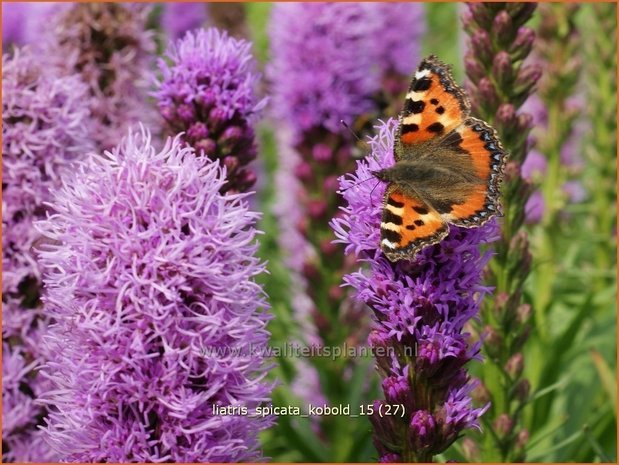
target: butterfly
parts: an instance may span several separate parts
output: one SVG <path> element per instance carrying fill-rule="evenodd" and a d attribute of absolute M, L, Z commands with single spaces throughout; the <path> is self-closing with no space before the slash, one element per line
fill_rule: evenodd
<path fill-rule="evenodd" d="M 381 248 L 389 260 L 413 259 L 423 247 L 440 242 L 449 232 L 449 225 L 471 228 L 480 226 L 501 212 L 499 188 L 507 155 L 498 138 L 496 131 L 485 122 L 470 115 L 470 103 L 463 89 L 456 84 L 452 76 L 450 67 L 432 55 L 422 61 L 411 82 L 399 120 L 399 125 L 394 146 L 395 163 L 392 167 L 373 172 L 374 176 L 388 184 L 384 200 L 381 227 Z"/>

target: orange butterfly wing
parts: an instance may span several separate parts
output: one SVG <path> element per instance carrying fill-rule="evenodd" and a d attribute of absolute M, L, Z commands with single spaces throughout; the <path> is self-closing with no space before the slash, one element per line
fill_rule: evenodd
<path fill-rule="evenodd" d="M 480 183 L 476 184 L 470 195 L 464 199 L 463 203 L 453 205 L 451 212 L 442 216 L 447 222 L 460 226 L 467 227 L 476 227 L 482 225 L 495 215 L 501 215 L 500 193 L 499 188 L 507 155 L 502 146 L 494 129 L 483 121 L 470 116 L 462 125 L 455 130 L 459 137 L 458 147 L 470 157 L 476 175 L 480 179 Z"/>
<path fill-rule="evenodd" d="M 433 199 L 407 195 L 395 183 L 391 183 L 387 190 L 381 227 L 381 247 L 387 257 L 392 261 L 406 258 L 411 259 L 425 246 L 439 242 L 449 233 L 449 224 L 466 227 L 478 227 L 501 211 L 499 188 L 506 156 L 495 131 L 486 123 L 470 116 L 470 104 L 463 90 L 455 83 L 449 67 L 432 55 L 422 61 L 409 87 L 400 120 L 394 155 L 396 162 L 409 161 L 417 156 L 428 157 L 435 153 L 447 153 L 469 157 L 472 172 L 477 181 L 471 181 L 467 189 L 461 191 L 467 193 L 455 203 L 435 208 L 429 203 Z M 458 164 L 454 163 L 454 170 L 458 169 Z"/>
<path fill-rule="evenodd" d="M 470 112 L 470 105 L 462 89 L 456 84 L 451 75 L 450 68 L 435 57 L 431 56 L 423 60 L 415 74 L 407 93 L 403 110 L 400 117 L 399 139 L 401 144 L 408 145 L 423 143 L 447 134 L 461 124 Z M 397 152 L 396 162 L 399 158 Z"/>
<path fill-rule="evenodd" d="M 391 185 L 386 192 L 381 227 L 381 247 L 386 256 L 392 261 L 407 258 L 412 259 L 419 250 L 427 245 L 439 242 L 449 233 L 449 227 L 438 212 L 419 199 L 405 194 L 395 185 Z"/>

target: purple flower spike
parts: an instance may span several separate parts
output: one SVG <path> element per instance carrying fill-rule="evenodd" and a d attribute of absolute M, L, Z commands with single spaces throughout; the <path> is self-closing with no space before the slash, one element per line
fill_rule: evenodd
<path fill-rule="evenodd" d="M 265 105 L 266 100 L 257 100 L 255 88 L 260 76 L 255 70 L 255 62 L 250 52 L 251 46 L 250 42 L 229 37 L 227 33 L 212 28 L 207 30 L 202 29 L 187 33 L 184 38 L 173 44 L 167 52 L 170 63 L 160 59 L 159 65 L 163 78 L 154 94 L 158 101 L 161 113 L 166 122 L 168 133 L 172 135 L 183 133 L 182 140 L 194 148 L 197 154 L 220 160 L 233 156 L 237 162 L 233 165 L 227 164 L 228 181 L 223 188 L 225 192 L 245 192 L 253 186 L 256 176 L 247 166 L 256 156 L 255 134 L 252 127 L 257 115 Z"/>
<path fill-rule="evenodd" d="M 171 39 L 175 40 L 180 38 L 188 31 L 192 29 L 198 28 L 204 24 L 207 18 L 206 4 L 201 2 L 196 3 L 190 2 L 176 2 L 174 3 L 165 3 L 163 7 L 163 11 L 161 19 L 161 24 L 163 29 Z"/>
<path fill-rule="evenodd" d="M 273 26 L 270 31 L 273 54 L 269 75 L 276 84 L 273 100 L 273 107 L 277 118 L 289 124 L 294 130 L 295 140 L 311 128 L 322 127 L 333 133 L 343 132 L 341 120 L 351 122 L 359 115 L 375 108 L 371 98 L 380 88 L 380 70 L 376 65 L 376 59 L 379 55 L 373 32 L 377 32 L 381 25 L 380 17 L 364 4 L 312 3 L 283 3 L 274 5 L 270 21 Z"/>
<path fill-rule="evenodd" d="M 360 161 L 354 174 L 340 178 L 340 190 L 348 206 L 344 208 L 344 214 L 331 222 L 339 243 L 345 244 L 347 254 L 355 254 L 357 261 L 369 265 L 369 271 L 359 271 L 345 276 L 345 282 L 356 290 L 356 299 L 370 306 L 375 316 L 374 329 L 368 339 L 378 355 L 377 368 L 384 379 L 382 386 L 388 403 L 405 406 L 405 418 L 373 416 L 374 440 L 382 457 L 394 458 L 396 453 L 403 462 L 423 462 L 442 452 L 467 428 L 478 428 L 478 418 L 486 409 L 473 408 L 469 394 L 472 385 L 464 365 L 474 358 L 479 358 L 479 344 L 469 345 L 464 325 L 478 314 L 481 299 L 491 291 L 481 284 L 482 272 L 491 254 L 480 252 L 479 245 L 497 239 L 498 227 L 494 220 L 479 228 L 467 229 L 450 226 L 450 233 L 441 243 L 424 248 L 415 260 L 392 263 L 384 256 L 379 246 L 382 200 L 386 186 L 379 181 L 365 182 L 373 177 L 371 173 L 394 165 L 393 148 L 397 122 L 391 119 L 377 127 L 380 134 L 370 141 L 372 154 Z"/>
<path fill-rule="evenodd" d="M 424 9 L 423 4 L 404 2 L 396 3 L 372 3 L 368 5 L 381 20 L 383 27 L 380 32 L 380 40 L 375 41 L 378 49 L 378 62 L 382 69 L 383 73 L 397 73 L 408 76 L 412 73 L 420 55 L 421 49 L 421 39 L 424 35 L 426 30 Z"/>
<path fill-rule="evenodd" d="M 68 461 L 91 462 L 235 462 L 260 460 L 256 434 L 271 423 L 271 417 L 255 416 L 255 406 L 269 401 L 271 385 L 264 381 L 268 367 L 263 363 L 268 337 L 266 326 L 270 316 L 262 289 L 254 280 L 265 268 L 256 256 L 257 248 L 255 222 L 259 215 L 248 210 L 245 194 L 223 195 L 219 192 L 225 181 L 225 170 L 205 157 L 196 157 L 192 148 L 182 145 L 178 137 L 168 141 L 159 154 L 153 148 L 147 131 L 130 134 L 118 148 L 80 164 L 73 179 L 57 192 L 53 203 L 55 213 L 39 225 L 47 241 L 41 246 L 40 259 L 46 269 L 46 311 L 56 322 L 45 340 L 53 356 L 43 370 L 55 388 L 42 398 L 50 410 L 46 434 L 50 445 Z M 229 408 L 227 415 L 217 411 L 216 407 Z"/>
<path fill-rule="evenodd" d="M 58 67 L 64 74 L 79 74 L 91 90 L 91 112 L 95 123 L 90 135 L 101 149 L 110 149 L 118 144 L 129 128 L 138 123 L 152 123 L 154 113 L 147 102 L 146 84 L 147 76 L 155 46 L 152 34 L 145 30 L 148 15 L 151 9 L 150 5 L 135 3 L 68 3 L 54 9 L 54 15 L 46 25 L 44 38 L 41 42 L 41 54 L 50 66 Z"/>
<path fill-rule="evenodd" d="M 89 103 L 88 89 L 77 76 L 61 77 L 49 73 L 29 48 L 17 49 L 12 57 L 3 56 L 2 97 L 3 134 L 2 147 L 3 187 L 2 221 L 3 225 L 2 248 L 3 272 L 2 276 L 3 366 L 3 460 L 15 462 L 48 462 L 57 460 L 56 455 L 43 442 L 38 428 L 46 410 L 44 406 L 35 404 L 35 399 L 49 386 L 37 371 L 46 358 L 42 345 L 42 338 L 50 319 L 43 313 L 40 298 L 42 290 L 41 276 L 42 270 L 32 250 L 41 239 L 32 223 L 45 218 L 52 191 L 60 186 L 62 178 L 70 172 L 72 162 L 93 147 L 88 137 Z"/>

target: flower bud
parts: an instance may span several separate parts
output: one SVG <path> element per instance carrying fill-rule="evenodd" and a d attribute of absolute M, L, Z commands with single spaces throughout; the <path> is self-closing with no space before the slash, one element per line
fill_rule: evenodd
<path fill-rule="evenodd" d="M 505 166 L 504 175 L 505 182 L 508 183 L 520 178 L 521 174 L 521 169 L 520 164 L 512 160 L 508 160 Z"/>
<path fill-rule="evenodd" d="M 418 450 L 430 449 L 435 441 L 436 429 L 436 422 L 431 413 L 425 410 L 418 410 L 413 414 L 409 429 L 409 437 L 414 448 Z"/>
<path fill-rule="evenodd" d="M 461 443 L 462 451 L 464 456 L 468 462 L 480 462 L 479 448 L 476 443 L 471 439 L 465 436 Z"/>
<path fill-rule="evenodd" d="M 470 21 L 474 21 L 480 28 L 484 29 L 488 29 L 492 22 L 492 18 L 487 8 L 487 5 L 483 3 L 468 3 L 467 5 L 469 9 L 470 15 Z"/>
<path fill-rule="evenodd" d="M 335 304 L 341 302 L 341 301 L 344 297 L 344 290 L 341 286 L 337 285 L 332 285 L 328 290 L 328 296 L 330 301 Z"/>
<path fill-rule="evenodd" d="M 226 168 L 226 171 L 227 175 L 234 172 L 238 167 L 239 166 L 239 162 L 237 157 L 233 156 L 227 156 L 223 158 L 223 164 Z"/>
<path fill-rule="evenodd" d="M 257 158 L 257 149 L 254 143 L 253 139 L 250 140 L 243 138 L 235 149 L 235 155 L 238 157 L 241 164 L 247 164 Z M 247 133 L 244 135 L 247 136 Z"/>
<path fill-rule="evenodd" d="M 510 357 L 506 364 L 504 368 L 506 372 L 510 375 L 513 380 L 518 379 L 522 373 L 524 366 L 524 358 L 521 353 L 517 353 Z"/>
<path fill-rule="evenodd" d="M 310 282 L 314 281 L 318 279 L 320 275 L 318 268 L 315 263 L 308 261 L 306 261 L 303 265 L 302 270 L 303 276 Z"/>
<path fill-rule="evenodd" d="M 500 87 L 509 87 L 512 83 L 513 78 L 514 80 L 514 74 L 512 66 L 512 61 L 507 52 L 502 51 L 497 53 L 492 61 L 492 71 Z"/>
<path fill-rule="evenodd" d="M 196 97 L 196 101 L 203 109 L 207 111 L 211 109 L 215 105 L 216 101 L 216 97 L 213 89 L 209 88 L 201 91 Z"/>
<path fill-rule="evenodd" d="M 509 50 L 513 60 L 518 61 L 527 57 L 531 51 L 535 40 L 536 35 L 533 29 L 526 27 L 522 27 L 518 29 L 517 35 Z"/>
<path fill-rule="evenodd" d="M 490 355 L 496 355 L 500 349 L 502 344 L 502 338 L 500 334 L 496 330 L 496 329 L 489 325 L 485 325 L 483 333 L 484 343 Z"/>
<path fill-rule="evenodd" d="M 465 71 L 467 75 L 473 82 L 477 82 L 483 78 L 487 74 L 484 68 L 474 56 L 468 53 L 464 60 Z"/>
<path fill-rule="evenodd" d="M 177 107 L 177 115 L 183 122 L 188 123 L 192 122 L 195 118 L 195 111 L 192 104 L 182 104 Z"/>
<path fill-rule="evenodd" d="M 244 170 L 237 174 L 237 179 L 235 180 L 236 190 L 238 192 L 245 192 L 252 187 L 255 183 L 257 179 L 256 174 L 253 170 L 244 169 Z"/>
<path fill-rule="evenodd" d="M 540 66 L 536 64 L 530 64 L 522 67 L 519 72 L 514 84 L 514 93 L 520 96 L 528 96 L 542 75 L 542 70 Z"/>
<path fill-rule="evenodd" d="M 525 133 L 532 129 L 533 125 L 533 116 L 528 113 L 521 113 L 518 115 L 516 128 L 519 133 Z"/>
<path fill-rule="evenodd" d="M 312 151 L 312 155 L 314 160 L 321 163 L 327 163 L 331 161 L 332 157 L 332 149 L 328 145 L 319 143 L 313 146 Z"/>
<path fill-rule="evenodd" d="M 204 154 L 206 156 L 210 157 L 214 156 L 217 148 L 217 144 L 211 138 L 205 138 L 207 139 L 202 139 L 198 141 L 193 145 L 196 152 L 200 155 Z"/>
<path fill-rule="evenodd" d="M 530 382 L 526 379 L 522 379 L 514 386 L 514 390 L 513 394 L 515 398 L 519 401 L 523 403 L 528 401 L 529 396 L 530 392 Z"/>
<path fill-rule="evenodd" d="M 505 437 L 509 435 L 514 425 L 513 421 L 507 414 L 503 413 L 494 421 L 493 426 L 496 433 L 501 437 Z"/>
<path fill-rule="evenodd" d="M 410 395 L 411 389 L 405 376 L 387 376 L 382 382 L 382 388 L 388 404 L 406 404 Z"/>
<path fill-rule="evenodd" d="M 517 122 L 516 112 L 513 105 L 509 103 L 502 103 L 499 107 L 496 113 L 496 120 L 498 125 L 503 127 L 505 131 L 514 132 Z"/>
<path fill-rule="evenodd" d="M 327 210 L 327 202 L 322 199 L 313 199 L 308 202 L 307 206 L 307 210 L 308 214 L 311 219 L 320 219 L 326 214 Z"/>
<path fill-rule="evenodd" d="M 187 131 L 187 138 L 191 141 L 197 141 L 204 138 L 208 137 L 208 130 L 206 126 L 203 122 L 196 122 L 191 125 Z"/>
<path fill-rule="evenodd" d="M 508 45 L 512 43 L 513 39 L 514 31 L 512 19 L 506 10 L 498 12 L 493 21 L 492 28 L 492 34 L 496 39 L 496 41 L 500 48 L 504 48 Z"/>
<path fill-rule="evenodd" d="M 309 163 L 305 161 L 301 161 L 295 166 L 294 171 L 295 175 L 299 180 L 303 182 L 311 180 L 313 176 L 313 170 Z"/>
<path fill-rule="evenodd" d="M 518 323 L 522 325 L 528 322 L 530 318 L 531 314 L 531 307 L 530 305 L 525 303 L 526 304 L 521 304 L 517 309 L 517 319 Z"/>
<path fill-rule="evenodd" d="M 496 314 L 499 314 L 503 312 L 509 300 L 510 295 L 505 292 L 501 292 L 496 295 L 496 296 L 494 300 L 494 309 Z"/>
<path fill-rule="evenodd" d="M 220 131 L 228 120 L 225 109 L 218 107 L 212 109 L 209 113 L 208 121 L 208 126 L 215 132 Z"/>
<path fill-rule="evenodd" d="M 473 50 L 475 55 L 480 62 L 486 65 L 491 64 L 493 55 L 492 43 L 488 34 L 485 30 L 480 30 L 475 32 L 471 38 L 471 46 Z"/>
<path fill-rule="evenodd" d="M 517 435 L 516 444 L 515 444 L 518 449 L 525 449 L 526 446 L 529 440 L 529 435 L 528 430 L 524 429 L 520 431 L 519 431 Z"/>
<path fill-rule="evenodd" d="M 478 84 L 478 88 L 479 96 L 482 102 L 483 107 L 487 109 L 491 112 L 495 111 L 499 104 L 499 98 L 496 91 L 494 85 L 489 78 L 485 77 L 480 80 Z"/>
<path fill-rule="evenodd" d="M 432 341 L 423 341 L 417 344 L 417 355 L 418 371 L 426 377 L 430 377 L 433 376 L 438 368 L 438 364 L 440 360 L 440 354 L 439 347 Z"/>
<path fill-rule="evenodd" d="M 379 463 L 401 463 L 402 459 L 400 455 L 396 453 L 389 453 L 382 455 L 379 459 Z"/>
<path fill-rule="evenodd" d="M 242 128 L 238 126 L 228 126 L 223 132 L 219 140 L 221 144 L 225 144 L 227 146 L 231 147 L 238 143 L 240 139 L 244 136 L 244 132 Z"/>
<path fill-rule="evenodd" d="M 161 114 L 164 119 L 169 122 L 173 122 L 176 118 L 177 116 L 176 109 L 174 105 L 160 105 L 159 108 Z"/>

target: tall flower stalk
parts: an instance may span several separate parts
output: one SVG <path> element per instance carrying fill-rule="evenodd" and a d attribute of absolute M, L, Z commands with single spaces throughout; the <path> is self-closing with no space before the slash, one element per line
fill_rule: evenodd
<path fill-rule="evenodd" d="M 225 192 L 245 192 L 253 186 L 256 180 L 255 169 L 249 164 L 255 159 L 257 152 L 253 123 L 266 102 L 257 98 L 255 88 L 260 76 L 255 70 L 255 61 L 250 53 L 251 42 L 234 39 L 224 32 L 211 28 L 187 33 L 183 39 L 172 44 L 167 53 L 168 61 L 160 60 L 159 65 L 162 76 L 155 93 L 160 111 L 166 125 L 165 132 L 173 136 L 182 132 L 182 140 L 195 149 L 197 155 L 203 155 L 222 162 L 227 171 L 228 181 L 223 188 Z"/>
<path fill-rule="evenodd" d="M 489 267 L 486 282 L 495 288 L 496 302 L 484 304 L 481 320 L 485 326 L 480 330 L 488 360 L 484 372 L 485 385 L 477 389 L 477 397 L 485 402 L 490 401 L 492 406 L 483 421 L 488 430 L 483 448 L 486 460 L 524 461 L 524 447 L 528 434 L 521 426 L 522 410 L 529 397 L 530 383 L 523 377 L 524 359 L 521 350 L 530 332 L 531 307 L 523 301 L 523 286 L 532 266 L 527 234 L 523 229 L 526 202 L 531 192 L 531 186 L 521 175 L 521 167 L 530 148 L 529 133 L 532 127 L 532 116 L 518 110 L 533 91 L 541 74 L 540 65 L 524 63 L 534 46 L 535 32 L 526 25 L 536 9 L 535 3 L 476 3 L 469 5 L 463 16 L 463 25 L 470 38 L 468 51 L 465 57 L 465 67 L 473 113 L 490 123 L 497 131 L 509 156 L 503 188 L 505 214 L 502 220 L 501 238 L 495 246 L 496 254 Z M 469 460 L 479 460 L 473 455 Z"/>
<path fill-rule="evenodd" d="M 89 138 L 89 96 L 87 87 L 78 76 L 57 76 L 42 66 L 36 55 L 28 48 L 17 48 L 12 57 L 3 56 L 2 101 L 3 135 L 2 145 L 3 201 L 2 205 L 3 245 L 2 301 L 3 349 L 3 460 L 15 462 L 52 461 L 58 458 L 42 439 L 39 428 L 47 410 L 35 400 L 49 387 L 38 371 L 47 358 L 41 341 L 51 319 L 43 311 L 41 302 L 42 286 L 41 278 L 42 268 L 37 261 L 33 249 L 41 240 L 41 235 L 34 229 L 34 222 L 45 218 L 53 190 L 60 186 L 62 178 L 71 171 L 72 162 L 86 154 L 93 147 Z"/>
<path fill-rule="evenodd" d="M 94 120 L 91 135 L 101 149 L 109 149 L 117 145 L 130 127 L 138 122 L 153 123 L 153 112 L 146 100 L 147 80 L 151 56 L 156 47 L 152 35 L 145 30 L 147 17 L 151 7 L 141 4 L 103 3 L 75 3 L 71 4 L 58 4 L 42 46 L 41 56 L 49 65 L 57 67 L 66 74 L 79 74 L 89 87 L 91 95 L 91 112 Z"/>
<path fill-rule="evenodd" d="M 343 280 L 356 290 L 355 298 L 372 308 L 375 320 L 368 340 L 374 352 L 385 398 L 368 407 L 374 429 L 373 437 L 381 462 L 430 462 L 434 456 L 443 452 L 468 428 L 479 428 L 478 419 L 488 407 L 473 408 L 470 393 L 475 385 L 470 379 L 465 366 L 471 360 L 479 357 L 479 343 L 471 344 L 464 325 L 478 314 L 480 301 L 490 290 L 482 284 L 482 272 L 491 254 L 480 252 L 480 244 L 496 239 L 497 227 L 494 221 L 476 229 L 452 227 L 449 236 L 439 244 L 423 249 L 414 261 L 404 260 L 393 264 L 384 256 L 379 246 L 383 196 L 386 186 L 379 182 L 365 182 L 373 177 L 373 172 L 392 166 L 397 122 L 390 120 L 378 128 L 380 133 L 370 142 L 372 153 L 357 164 L 354 174 L 340 178 L 340 190 L 346 203 L 343 216 L 331 221 L 339 243 L 345 244 L 347 254 L 370 269 L 349 273 Z"/>
<path fill-rule="evenodd" d="M 337 177 L 353 169 L 355 156 L 362 153 L 350 131 L 342 125 L 342 120 L 358 132 L 372 131 L 371 121 L 387 113 L 396 114 L 402 102 L 396 97 L 405 90 L 418 54 L 418 40 L 423 31 L 424 22 L 420 5 L 408 4 L 389 5 L 371 4 L 298 3 L 274 5 L 270 22 L 272 61 L 266 72 L 272 84 L 273 112 L 277 124 L 280 161 L 276 181 L 280 199 L 276 207 L 280 222 L 283 249 L 293 273 L 291 278 L 296 289 L 294 303 L 295 316 L 303 329 L 304 343 L 332 347 L 364 345 L 368 330 L 368 317 L 360 304 L 347 298 L 347 293 L 340 285 L 343 276 L 353 262 L 344 256 L 342 247 L 334 243 L 328 220 L 337 214 L 342 201 L 337 195 Z M 310 359 L 310 368 L 318 372 L 313 378 L 322 381 L 312 391 L 322 394 L 330 405 L 347 404 L 351 392 L 347 387 L 352 376 L 366 377 L 358 370 L 368 370 L 358 361 L 343 355 L 335 360 Z M 361 450 L 352 448 L 347 438 L 357 426 L 340 417 L 327 416 L 319 419 L 321 435 L 329 440 L 336 460 L 354 461 Z M 380 40 L 375 40 L 385 28 L 390 32 Z"/>
<path fill-rule="evenodd" d="M 557 275 L 554 271 L 558 258 L 555 244 L 562 235 L 564 224 L 560 214 L 575 195 L 578 201 L 578 186 L 572 178 L 583 168 L 578 150 L 580 139 L 576 126 L 583 109 L 577 100 L 577 96 L 582 60 L 580 48 L 581 40 L 575 23 L 579 8 L 578 4 L 544 4 L 539 7 L 541 22 L 534 51 L 546 71 L 539 85 L 538 96 L 546 114 L 538 131 L 533 132 L 537 140 L 536 149 L 546 159 L 540 186 L 543 199 L 543 212 L 536 250 L 539 263 L 535 270 L 534 307 L 537 313 L 543 315 L 540 319 L 539 329 L 541 337 L 548 338 L 546 318 L 553 294 L 553 285 Z"/>
<path fill-rule="evenodd" d="M 610 57 L 616 56 L 617 44 L 612 40 L 617 30 L 616 17 L 617 5 L 613 4 L 591 5 L 593 21 L 598 32 L 587 36 L 591 38 L 584 50 L 586 58 L 587 112 L 592 127 L 597 129 L 586 138 L 584 154 L 588 163 L 594 167 L 602 183 L 598 185 L 589 184 L 590 191 L 594 193 L 595 214 L 594 229 L 598 232 L 602 246 L 598 248 L 594 260 L 596 269 L 603 272 L 615 269 L 616 255 L 616 186 L 617 169 L 616 164 L 617 136 L 616 101 L 615 97 L 617 90 L 616 77 L 616 60 Z M 606 288 L 612 279 L 616 279 L 616 275 L 595 280 L 596 291 Z M 609 236 L 615 240 L 608 240 Z"/>
<path fill-rule="evenodd" d="M 54 387 L 43 399 L 50 410 L 46 432 L 48 442 L 64 460 L 86 462 L 235 462 L 261 459 L 256 434 L 270 424 L 271 418 L 253 414 L 256 406 L 269 400 L 271 385 L 263 380 L 267 370 L 263 353 L 269 337 L 265 328 L 269 315 L 264 293 L 254 278 L 265 269 L 255 254 L 257 248 L 255 222 L 259 214 L 249 211 L 245 194 L 224 195 L 219 192 L 226 181 L 224 169 L 206 157 L 196 157 L 192 148 L 170 139 L 159 153 L 152 146 L 149 133 L 144 130 L 129 135 L 120 146 L 79 166 L 74 177 L 57 192 L 52 203 L 55 213 L 39 226 L 47 241 L 41 246 L 41 261 L 46 270 L 46 311 L 56 322 L 47 335 L 46 345 L 52 356 L 43 371 Z M 245 408 L 244 413 L 223 415 L 215 407 Z"/>

